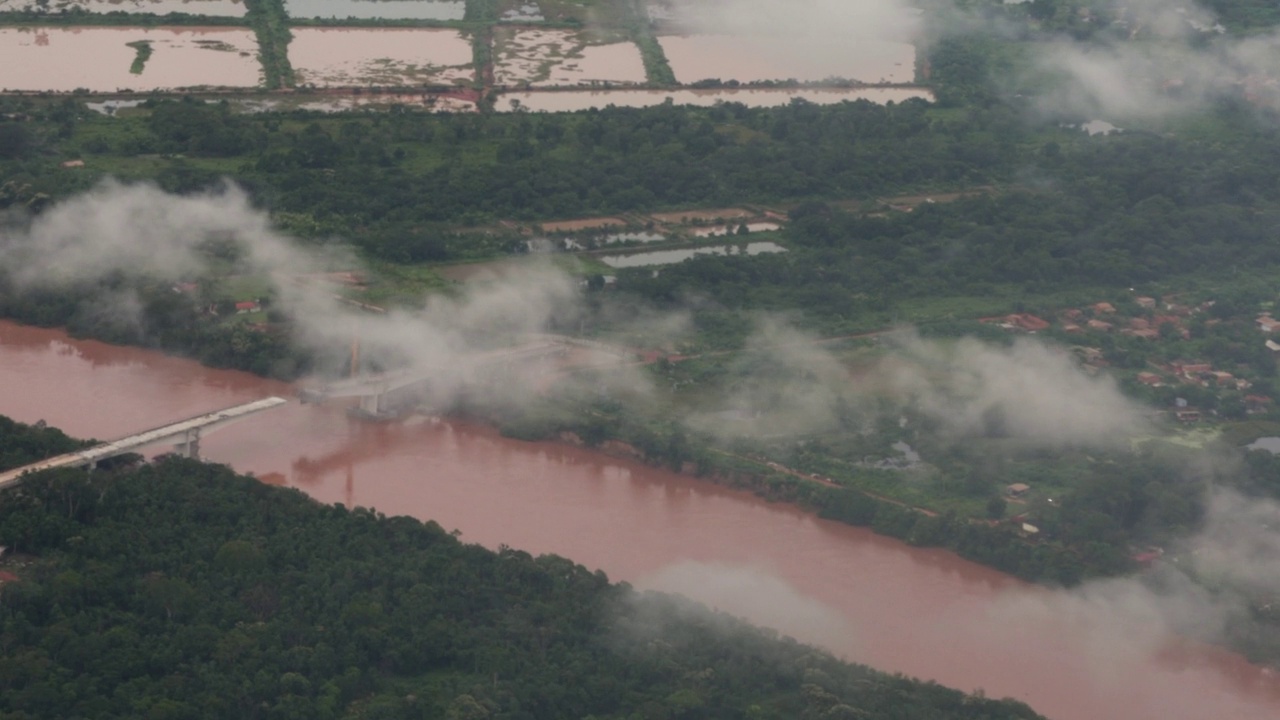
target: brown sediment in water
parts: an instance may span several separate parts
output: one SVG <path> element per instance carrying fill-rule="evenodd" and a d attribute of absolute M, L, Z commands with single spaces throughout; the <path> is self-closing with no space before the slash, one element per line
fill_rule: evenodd
<path fill-rule="evenodd" d="M 258 48 L 254 32 L 246 28 L 208 27 L 168 27 L 146 28 L 118 27 L 0 27 L 0 89 L 14 91 L 40 91 L 65 92 L 83 88 L 95 92 L 162 90 L 192 87 L 252 87 L 261 84 L 262 71 L 256 56 Z M 153 52 L 141 75 L 129 72 L 137 53 L 128 43 L 148 41 Z"/>
<path fill-rule="evenodd" d="M 983 688 L 989 696 L 1015 696 L 1055 720 L 1206 720 L 1273 720 L 1280 715 L 1280 684 L 1273 675 L 1224 650 L 1182 642 L 1156 642 L 1140 623 L 1120 623 L 1094 612 L 1055 612 L 1071 595 L 1025 584 L 941 550 L 924 550 L 699 480 L 561 443 L 526 443 L 503 438 L 491 429 L 456 422 L 421 419 L 378 425 L 350 421 L 341 409 L 291 404 L 209 435 L 201 446 L 207 458 L 304 491 L 322 503 L 344 502 L 427 519 L 461 530 L 463 539 L 493 547 L 503 543 L 535 553 L 553 552 L 642 586 L 687 590 L 726 609 L 781 628 L 853 660 L 967 689 Z M 0 322 L 0 413 L 28 423 L 43 419 L 77 436 L 107 438 L 291 389 L 286 385 L 144 351 L 70 339 L 64 333 Z"/>
<path fill-rule="evenodd" d="M 551 29 L 511 28 L 503 27 L 494 32 L 494 83 L 499 86 L 513 86 L 525 84 L 537 86 L 589 85 L 596 83 L 637 84 L 646 82 L 646 73 L 639 50 L 633 43 L 623 42 L 604 44 L 591 44 L 581 32 Z"/>
<path fill-rule="evenodd" d="M 840 78 L 873 84 L 910 83 L 914 78 L 915 48 L 909 43 L 866 39 L 838 39 L 823 37 L 705 35 L 671 35 L 658 38 L 677 80 L 682 83 L 692 83 L 707 79 L 734 80 L 748 82 L 776 80 L 821 81 L 830 78 Z"/>
<path fill-rule="evenodd" d="M 456 30 L 432 28 L 368 28 L 294 27 L 288 53 L 298 84 L 320 87 L 349 86 L 384 86 L 403 87 L 428 84 L 447 85 L 469 83 L 474 77 L 472 49 L 466 38 Z"/>
<path fill-rule="evenodd" d="M 242 17 L 248 12 L 242 0 L 53 0 L 42 5 L 35 0 L 0 0 L 0 12 L 20 11 L 31 12 L 58 13 L 75 10 L 92 13 L 126 12 L 162 15 L 174 13 L 223 17 Z"/>

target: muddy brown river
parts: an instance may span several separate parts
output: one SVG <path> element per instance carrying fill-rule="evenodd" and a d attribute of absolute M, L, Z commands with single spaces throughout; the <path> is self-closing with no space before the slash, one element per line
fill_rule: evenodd
<path fill-rule="evenodd" d="M 272 483 L 296 487 L 323 503 L 343 502 L 431 520 L 489 547 L 505 544 L 535 553 L 557 553 L 642 587 L 675 590 L 827 648 L 855 662 L 1026 701 L 1047 716 L 1064 720 L 1273 720 L 1280 716 L 1280 679 L 1221 649 L 1172 642 L 1139 616 L 1116 615 L 1076 601 L 1068 594 L 1030 586 L 942 551 L 922 550 L 715 485 L 562 444 L 509 441 L 487 428 L 421 419 L 382 425 L 352 423 L 341 410 L 291 404 L 214 433 L 202 442 L 204 455 Z M 0 321 L 0 413 L 25 422 L 46 421 L 74 435 L 106 439 L 270 394 L 291 396 L 289 386 L 145 351 L 70 339 L 60 331 L 34 329 Z"/>

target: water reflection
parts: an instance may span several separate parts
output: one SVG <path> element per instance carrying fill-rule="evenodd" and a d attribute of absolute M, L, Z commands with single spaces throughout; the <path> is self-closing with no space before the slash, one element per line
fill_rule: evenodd
<path fill-rule="evenodd" d="M 709 227 L 695 228 L 690 233 L 696 237 L 702 238 L 732 235 L 741 232 L 741 228 L 745 225 L 748 233 L 780 230 L 782 226 L 778 223 L 765 221 L 758 221 L 743 224 L 731 225 L 721 225 Z"/>
<path fill-rule="evenodd" d="M 0 88 L 10 90 L 67 92 L 82 88 L 92 91 L 113 92 L 129 88 L 136 91 L 200 87 L 252 87 L 260 84 L 262 70 L 257 58 L 257 42 L 253 31 L 247 28 L 162 27 L 158 28 L 122 27 L 0 27 Z M 149 42 L 153 51 L 140 74 L 130 72 L 138 51 L 126 43 Z"/>
<path fill-rule="evenodd" d="M 299 18 L 370 19 L 403 19 L 448 21 L 464 19 L 465 3 L 460 0 L 285 0 L 286 13 L 290 16 Z"/>
<path fill-rule="evenodd" d="M 690 35 L 660 37 L 659 41 L 678 81 L 682 83 L 692 83 L 708 79 L 736 80 L 743 82 L 777 80 L 822 81 L 832 77 L 870 83 L 912 83 L 915 72 L 915 47 L 908 43 L 866 39 L 813 36 L 800 39 L 789 36 Z"/>
<path fill-rule="evenodd" d="M 457 30 L 428 28 L 351 28 L 302 27 L 290 29 L 293 37 L 289 47 L 289 57 L 300 84 L 321 87 L 348 86 L 382 86 L 401 87 L 434 84 L 450 85 L 470 82 L 474 77 L 472 50 L 469 41 Z"/>
<path fill-rule="evenodd" d="M 28 0 L 0 0 L 0 12 L 16 11 L 58 14 L 75 10 L 92 13 L 124 12 L 162 15 L 178 13 L 216 17 L 239 17 L 246 14 L 247 9 L 242 0 Z"/>
<path fill-rule="evenodd" d="M 1187 644 L 1153 650 L 1145 629 L 1104 623 L 1095 612 L 1051 613 L 1066 593 L 1031 587 L 940 550 L 920 550 L 860 529 L 820 520 L 790 505 L 765 502 L 747 494 L 564 444 L 530 443 L 504 439 L 491 429 L 452 422 L 353 426 L 340 408 L 290 404 L 215 432 L 202 447 L 209 459 L 302 489 L 321 503 L 344 502 L 437 521 L 446 529 L 461 528 L 464 540 L 496 547 L 502 543 L 533 553 L 556 552 L 622 580 L 642 583 L 689 562 L 729 581 L 744 567 L 751 575 L 746 595 L 779 587 L 837 614 L 842 628 L 818 638 L 824 646 L 853 660 L 997 696 L 1016 696 L 1054 720 L 1206 720 L 1273 720 L 1280 715 L 1276 678 L 1226 651 Z M 93 365 L 83 357 L 89 345 L 57 331 L 24 328 L 0 321 L 0 412 L 28 423 L 41 418 L 79 437 L 111 437 L 267 395 L 288 395 L 289 388 L 240 373 L 219 371 L 142 350 L 101 347 L 120 362 Z M 748 620 L 781 622 L 772 607 L 746 606 Z M 293 464 L 304 457 L 312 472 L 304 477 Z"/>
<path fill-rule="evenodd" d="M 785 248 L 773 242 L 755 242 L 743 244 L 649 251 L 634 253 L 602 256 L 598 259 L 615 269 L 664 265 L 677 263 L 699 255 L 736 256 L 752 256 L 761 254 L 786 252 Z"/>

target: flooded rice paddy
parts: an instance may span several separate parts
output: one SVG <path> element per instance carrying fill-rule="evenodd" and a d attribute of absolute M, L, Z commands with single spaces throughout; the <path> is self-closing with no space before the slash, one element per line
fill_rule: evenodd
<path fill-rule="evenodd" d="M 297 110 L 333 113 L 358 110 L 386 110 L 396 106 L 421 112 L 446 113 L 476 112 L 478 108 L 475 103 L 468 100 L 453 97 L 422 94 L 396 93 L 368 93 L 322 97 L 303 95 L 264 98 L 243 98 L 230 101 L 234 108 L 242 112 L 258 113 L 263 112 L 287 112 Z"/>
<path fill-rule="evenodd" d="M 688 35 L 658 37 L 678 82 L 687 84 L 709 79 L 734 80 L 745 82 L 780 80 L 818 81 L 840 78 L 868 83 L 906 84 L 914 81 L 915 48 L 909 43 L 859 38 L 832 40 L 820 37 L 811 38 L 798 48 L 797 38 L 785 36 Z"/>
<path fill-rule="evenodd" d="M 663 241 L 667 239 L 665 235 L 649 232 L 624 232 L 606 235 L 599 239 L 601 243 L 608 244 L 635 243 L 645 244 Z"/>
<path fill-rule="evenodd" d="M 786 248 L 771 242 L 753 242 L 751 243 L 649 251 L 614 255 L 604 255 L 599 258 L 603 263 L 617 269 L 675 264 L 694 257 L 703 255 L 718 256 L 752 256 L 762 254 L 786 252 Z"/>
<path fill-rule="evenodd" d="M 748 233 L 772 231 L 780 230 L 782 226 L 774 222 L 761 221 L 759 222 L 751 222 L 740 225 L 735 224 L 696 228 L 689 232 L 695 237 L 704 238 L 733 235 L 738 233 L 744 224 Z"/>
<path fill-rule="evenodd" d="M 581 33 L 571 31 L 519 28 L 502 28 L 494 35 L 494 83 L 501 86 L 531 85 L 542 86 L 589 85 L 603 83 L 643 83 L 647 78 L 639 50 L 634 44 L 627 42 L 598 45 L 589 44 Z"/>
<path fill-rule="evenodd" d="M 88 27 L 0 27 L 0 89 L 15 91 L 72 91 L 81 88 L 98 92 L 163 90 L 196 87 L 252 87 L 261 84 L 261 68 L 257 58 L 257 42 L 252 30 L 245 28 L 162 27 L 156 28 Z M 150 42 L 152 54 L 138 75 L 130 71 L 138 52 L 126 43 Z"/>
<path fill-rule="evenodd" d="M 879 104 L 898 103 L 911 99 L 933 100 L 932 92 L 924 88 L 772 88 L 768 89 L 663 90 L 631 89 L 585 91 L 517 91 L 500 93 L 495 109 L 499 111 L 568 112 L 603 109 L 609 106 L 639 108 L 661 105 L 670 100 L 673 104 L 709 107 L 722 102 L 740 103 L 749 107 L 772 107 L 785 105 L 796 99 L 822 105 L 863 100 Z"/>
<path fill-rule="evenodd" d="M 463 19 L 465 12 L 465 2 L 458 0 L 285 0 L 285 11 L 291 17 L 301 18 L 427 20 L 450 21 Z"/>
<path fill-rule="evenodd" d="M 243 0 L 49 0 L 41 3 L 36 0 L 0 0 L 0 12 L 22 11 L 55 14 L 77 10 L 93 13 L 124 12 L 163 15 L 174 13 L 220 17 L 242 17 L 248 12 Z"/>
<path fill-rule="evenodd" d="M 451 85 L 468 83 L 474 79 L 471 44 L 457 30 L 426 28 L 338 28 L 298 27 L 291 30 L 293 37 L 288 51 L 298 84 L 318 87 L 371 86 Z"/>

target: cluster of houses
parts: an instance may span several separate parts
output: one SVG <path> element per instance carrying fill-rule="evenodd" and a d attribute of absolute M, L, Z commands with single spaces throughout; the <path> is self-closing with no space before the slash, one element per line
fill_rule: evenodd
<path fill-rule="evenodd" d="M 1214 306 L 1213 300 L 1194 305 L 1179 303 L 1176 295 L 1161 297 L 1137 296 L 1132 300 L 1140 312 L 1125 314 L 1108 302 L 1098 302 L 1082 308 L 1070 308 L 1059 313 L 1057 329 L 1066 334 L 1108 333 L 1153 340 L 1172 334 L 1190 340 L 1191 332 L 1186 326 L 1187 319 Z M 1177 384 L 1247 392 L 1253 387 L 1250 382 L 1227 371 L 1214 368 L 1211 363 L 1183 360 L 1157 366 L 1136 375 L 1137 382 L 1148 387 L 1160 387 Z M 1038 333 L 1054 327 L 1054 323 L 1030 313 L 1018 313 L 981 320 L 1015 332 Z M 1108 365 L 1101 349 L 1081 346 L 1073 348 L 1088 371 L 1097 371 Z M 1243 399 L 1248 414 L 1266 413 L 1272 409 L 1273 398 L 1258 394 L 1246 394 Z M 1173 417 L 1180 422 L 1191 423 L 1201 420 L 1201 411 L 1187 406 L 1184 400 L 1173 409 Z M 1280 320 L 1262 312 L 1256 319 L 1257 326 L 1263 334 L 1280 334 Z M 1267 348 L 1280 356 L 1280 338 L 1264 340 Z M 1213 325 L 1222 321 L 1210 318 L 1205 324 Z"/>
<path fill-rule="evenodd" d="M 1141 296 L 1134 299 L 1135 303 L 1146 312 L 1141 316 L 1123 317 L 1114 305 L 1108 302 L 1099 302 L 1084 308 L 1070 308 L 1061 313 L 1059 329 L 1064 333 L 1075 334 L 1090 332 L 1116 332 L 1122 335 L 1147 339 L 1159 339 L 1163 326 L 1170 325 L 1174 333 L 1186 339 L 1190 339 L 1190 332 L 1184 325 L 1184 319 L 1204 308 L 1180 305 L 1171 297 L 1158 301 L 1153 297 Z M 1029 313 L 1018 313 L 1000 317 L 982 319 L 982 322 L 994 323 L 1009 330 L 1033 333 L 1047 330 L 1053 326 L 1051 322 Z"/>

